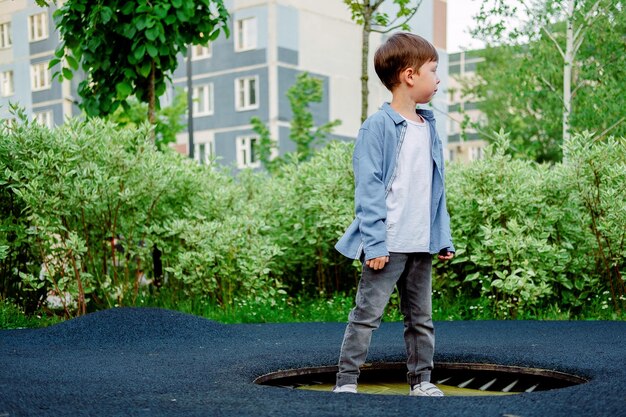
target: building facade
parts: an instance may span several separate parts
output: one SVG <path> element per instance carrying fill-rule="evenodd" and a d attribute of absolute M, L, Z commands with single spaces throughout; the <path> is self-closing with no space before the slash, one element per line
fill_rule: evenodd
<path fill-rule="evenodd" d="M 448 160 L 454 162 L 469 162 L 483 158 L 483 150 L 488 143 L 481 138 L 473 126 L 482 121 L 483 116 L 479 110 L 477 100 L 473 97 L 462 93 L 462 82 L 472 82 L 475 77 L 476 67 L 479 63 L 484 61 L 480 49 L 476 51 L 465 51 L 449 55 L 448 100 L 449 105 L 448 110 L 447 142 Z"/>
<path fill-rule="evenodd" d="M 250 123 L 251 117 L 258 117 L 266 124 L 281 154 L 295 150 L 295 145 L 289 139 L 291 111 L 286 92 L 296 81 L 298 74 L 306 72 L 324 82 L 323 102 L 310 105 L 317 125 L 338 119 L 343 123 L 334 129 L 332 137 L 336 139 L 354 139 L 360 126 L 361 104 L 361 27 L 354 23 L 345 4 L 338 0 L 319 0 L 315 2 L 299 0 L 230 0 L 225 2 L 231 14 L 229 38 L 221 36 L 208 47 L 193 47 L 191 67 L 194 102 L 193 115 L 193 156 L 203 164 L 214 157 L 227 164 L 235 161 L 237 168 L 258 166 L 259 162 L 254 153 L 254 143 L 258 139 Z M 410 23 L 413 31 L 434 42 L 440 53 L 440 76 L 445 89 L 447 75 L 447 56 L 445 49 L 446 2 L 442 0 L 425 0 Z M 390 100 L 390 95 L 379 81 L 370 63 L 369 74 L 369 113 L 375 111 L 382 102 Z M 441 115 L 440 136 L 446 138 L 444 116 L 447 111 L 446 97 L 441 93 L 432 104 Z M 182 56 L 179 67 L 173 77 L 174 87 L 183 88 L 187 82 L 187 61 Z M 175 146 L 180 152 L 189 153 L 189 134 L 181 133 Z M 381 35 L 372 33 L 369 62 L 373 62 L 373 53 L 383 39 Z M 393 5 L 389 1 L 390 13 Z"/>
<path fill-rule="evenodd" d="M 49 62 L 54 58 L 54 51 L 60 41 L 52 17 L 55 8 L 41 8 L 32 0 L 0 0 L 0 119 L 11 119 L 15 116 L 10 112 L 10 104 L 16 104 L 22 107 L 30 117 L 50 127 L 63 123 L 65 119 L 80 114 L 76 101 L 76 83 L 71 81 L 60 82 L 51 79 L 54 69 L 48 69 Z"/>
<path fill-rule="evenodd" d="M 229 38 L 222 36 L 207 46 L 192 46 L 191 61 L 181 55 L 178 68 L 172 76 L 172 87 L 161 100 L 162 105 L 167 105 L 174 95 L 187 87 L 188 61 L 190 66 L 193 101 L 193 151 L 189 146 L 190 139 L 187 132 L 179 133 L 175 147 L 180 153 L 191 154 L 202 164 L 214 160 L 240 168 L 260 166 L 254 151 L 256 138 L 250 120 L 257 116 L 268 126 L 281 154 L 294 150 L 296 146 L 289 139 L 291 109 L 286 94 L 300 73 L 304 72 L 323 80 L 323 102 L 310 105 L 317 125 L 338 119 L 342 122 L 332 133 L 333 139 L 354 140 L 359 129 L 361 112 L 361 27 L 352 21 L 349 10 L 342 0 L 224 0 L 231 14 Z M 0 118 L 10 118 L 8 102 L 17 103 L 32 117 L 50 126 L 61 124 L 66 118 L 79 115 L 80 111 L 76 105 L 76 80 L 60 82 L 51 80 L 52 71 L 46 69 L 60 38 L 52 20 L 53 9 L 38 7 L 33 0 L 0 0 Z M 447 113 L 448 59 L 446 51 L 446 0 L 423 0 L 417 13 L 409 23 L 411 30 L 434 43 L 439 52 L 440 92 L 428 106 L 435 111 L 440 136 L 446 142 Z M 376 76 L 373 66 L 373 53 L 386 36 L 372 32 L 370 41 L 369 72 L 369 114 L 391 97 Z M 393 2 L 385 2 L 389 14 L 394 15 Z"/>

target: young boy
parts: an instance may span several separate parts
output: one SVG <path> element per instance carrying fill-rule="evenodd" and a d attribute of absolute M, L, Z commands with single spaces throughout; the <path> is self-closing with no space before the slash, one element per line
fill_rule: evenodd
<path fill-rule="evenodd" d="M 365 362 L 373 331 L 379 327 L 384 310 L 396 285 L 399 291 L 404 322 L 404 336 L 407 352 L 407 378 L 412 396 L 444 396 L 430 380 L 434 351 L 434 331 L 432 319 L 431 284 L 432 254 L 438 253 L 439 260 L 451 260 L 455 251 L 452 243 L 444 189 L 444 166 L 442 145 L 437 133 L 432 111 L 415 108 L 417 104 L 428 103 L 436 92 L 440 81 L 436 74 L 438 55 L 433 45 L 419 36 L 408 33 L 395 33 L 376 51 L 374 61 L 376 72 L 382 82 L 392 93 L 392 100 L 365 121 L 358 134 L 353 157 L 355 181 L 355 206 L 356 218 L 336 245 L 336 249 L 347 257 L 365 262 L 356 297 L 356 305 L 350 314 L 341 349 L 335 391 L 356 393 L 360 366 Z"/>

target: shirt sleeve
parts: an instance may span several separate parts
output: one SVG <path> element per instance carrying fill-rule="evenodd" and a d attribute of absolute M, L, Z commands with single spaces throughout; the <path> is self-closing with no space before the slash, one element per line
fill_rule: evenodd
<path fill-rule="evenodd" d="M 389 255 L 386 244 L 386 228 L 385 223 L 387 211 L 385 197 L 385 187 L 383 177 L 383 147 L 382 138 L 374 132 L 365 128 L 360 129 L 355 146 L 353 163 L 355 178 L 355 209 L 356 215 L 359 220 L 359 227 L 366 260 Z"/>

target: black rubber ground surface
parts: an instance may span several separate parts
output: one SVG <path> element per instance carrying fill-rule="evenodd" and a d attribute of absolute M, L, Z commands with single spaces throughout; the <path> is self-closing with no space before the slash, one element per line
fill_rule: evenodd
<path fill-rule="evenodd" d="M 589 378 L 588 383 L 563 389 L 500 397 L 465 397 L 421 398 L 402 396 L 356 395 L 294 390 L 252 384 L 259 375 L 282 369 L 335 364 L 345 325 L 334 323 L 240 325 L 224 325 L 181 313 L 156 309 L 111 309 L 43 329 L 0 331 L 0 417 L 19 416 L 267 416 L 521 416 L 626 416 L 626 322 L 542 322 L 512 321 L 436 323 L 437 335 L 436 362 L 476 362 L 544 368 L 566 372 Z M 402 324 L 384 323 L 374 335 L 369 361 L 404 361 Z"/>

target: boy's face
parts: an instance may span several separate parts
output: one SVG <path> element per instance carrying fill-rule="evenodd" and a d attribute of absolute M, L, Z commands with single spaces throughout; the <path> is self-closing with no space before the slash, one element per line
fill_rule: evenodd
<path fill-rule="evenodd" d="M 436 73 L 438 65 L 438 61 L 430 61 L 423 64 L 417 71 L 412 74 L 413 84 L 411 91 L 411 98 L 417 103 L 428 103 L 437 91 L 440 80 Z"/>

